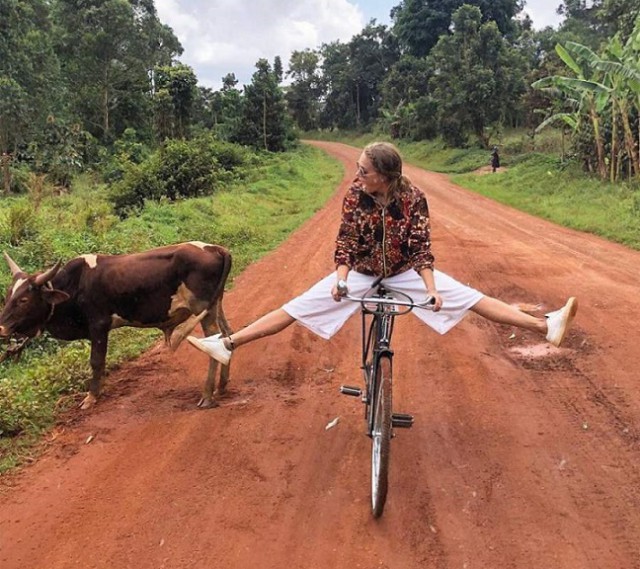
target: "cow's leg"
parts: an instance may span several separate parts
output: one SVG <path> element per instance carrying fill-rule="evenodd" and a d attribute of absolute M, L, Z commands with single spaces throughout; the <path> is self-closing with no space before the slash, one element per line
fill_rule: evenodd
<path fill-rule="evenodd" d="M 202 396 L 198 403 L 198 407 L 203 408 L 209 408 L 216 407 L 217 403 L 214 398 L 215 382 L 217 371 L 219 364 L 215 359 L 209 357 L 209 366 Z M 210 309 L 205 318 L 201 322 L 203 331 L 206 336 L 217 333 L 219 329 L 217 325 L 216 312 L 215 306 Z"/>
<path fill-rule="evenodd" d="M 230 336 L 233 332 L 226 318 L 223 308 L 222 299 L 219 299 L 216 307 L 216 318 L 217 324 L 223 336 L 226 337 Z M 218 386 L 218 393 L 221 394 L 225 392 L 229 378 L 230 368 L 230 364 L 222 365 L 220 374 L 220 378 Z"/>
<path fill-rule="evenodd" d="M 92 370 L 92 377 L 89 383 L 89 390 L 80 407 L 81 409 L 86 410 L 93 406 L 100 394 L 102 381 L 104 375 L 108 340 L 108 329 L 91 333 L 91 348 L 90 363 Z"/>
<path fill-rule="evenodd" d="M 220 379 L 217 390 L 215 390 L 215 381 L 218 367 L 220 364 L 212 358 L 210 359 L 207 377 L 203 391 L 203 395 L 198 404 L 200 408 L 209 408 L 217 406 L 217 402 L 215 401 L 214 394 L 221 395 L 226 391 L 229 375 L 229 365 L 221 365 Z M 221 304 L 219 300 L 208 312 L 206 316 L 201 323 L 205 336 L 209 336 L 219 332 L 226 336 L 232 332 L 222 311 L 222 319 L 220 319 L 220 310 Z"/>

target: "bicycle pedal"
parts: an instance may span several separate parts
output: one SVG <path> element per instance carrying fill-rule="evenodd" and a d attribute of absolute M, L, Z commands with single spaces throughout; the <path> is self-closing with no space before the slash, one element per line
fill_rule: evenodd
<path fill-rule="evenodd" d="M 402 413 L 392 413 L 392 426 L 395 428 L 408 428 L 412 427 L 415 418 L 411 415 Z"/>
<path fill-rule="evenodd" d="M 359 397 L 362 395 L 362 391 L 360 388 L 356 387 L 348 386 L 344 385 L 340 387 L 340 391 L 342 394 L 352 396 Z"/>

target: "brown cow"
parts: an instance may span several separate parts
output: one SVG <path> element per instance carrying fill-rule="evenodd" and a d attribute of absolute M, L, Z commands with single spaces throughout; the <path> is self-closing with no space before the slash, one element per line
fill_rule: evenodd
<path fill-rule="evenodd" d="M 59 263 L 47 271 L 30 275 L 25 272 L 5 253 L 13 278 L 0 319 L 0 338 L 18 337 L 21 341 L 12 353 L 17 356 L 26 341 L 46 330 L 54 337 L 63 340 L 90 339 L 92 376 L 87 394 L 81 406 L 84 410 L 91 407 L 99 396 L 104 373 L 109 330 L 123 326 L 160 328 L 164 333 L 166 343 L 174 350 L 199 322 L 207 336 L 219 330 L 226 336 L 231 332 L 222 308 L 222 296 L 231 265 L 231 255 L 224 247 L 197 242 L 190 242 L 154 249 L 140 253 L 120 255 L 86 255 L 73 259 L 63 266 Z M 211 360 L 199 407 L 215 407 L 214 392 L 217 362 Z M 222 366 L 217 393 L 224 393 L 229 375 L 228 366 Z"/>

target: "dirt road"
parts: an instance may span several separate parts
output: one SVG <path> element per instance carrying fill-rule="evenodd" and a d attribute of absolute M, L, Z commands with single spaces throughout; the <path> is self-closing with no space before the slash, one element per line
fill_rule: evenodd
<path fill-rule="evenodd" d="M 438 336 L 409 316 L 396 326 L 395 410 L 415 414 L 415 427 L 399 432 L 392 445 L 391 488 L 384 516 L 376 522 L 369 513 L 369 440 L 363 435 L 362 404 L 337 392 L 341 383 L 358 384 L 359 319 L 355 318 L 328 343 L 298 326 L 239 350 L 233 361 L 231 391 L 216 410 L 195 409 L 207 358 L 186 344 L 174 356 L 160 346 L 106 379 L 106 395 L 96 409 L 59 428 L 42 459 L 7 481 L 0 494 L 0 566 L 4 569 L 430 569 L 640 569 L 640 393 L 637 374 L 640 368 L 638 284 L 640 253 L 530 217 L 455 186 L 442 176 L 407 166 L 406 173 L 427 192 L 432 212 L 434 244 L 439 269 L 509 302 L 545 303 L 549 310 L 574 293 L 582 304 L 565 348 L 550 348 L 536 337 L 470 316 L 446 336 Z M 347 174 L 331 201 L 282 246 L 239 276 L 224 302 L 232 324 L 237 329 L 305 289 L 332 269 L 332 253 L 342 197 L 360 151 L 340 144 L 317 144 L 344 162 Z M 338 425 L 326 431 L 325 426 L 338 416 Z"/>

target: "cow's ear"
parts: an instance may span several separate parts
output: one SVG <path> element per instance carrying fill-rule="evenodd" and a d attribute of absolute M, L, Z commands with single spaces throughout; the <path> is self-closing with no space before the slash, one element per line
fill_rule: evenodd
<path fill-rule="evenodd" d="M 52 305 L 56 305 L 66 301 L 70 298 L 70 295 L 65 292 L 60 290 L 43 288 L 42 291 L 42 296 L 46 302 Z"/>

